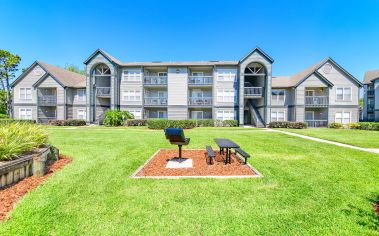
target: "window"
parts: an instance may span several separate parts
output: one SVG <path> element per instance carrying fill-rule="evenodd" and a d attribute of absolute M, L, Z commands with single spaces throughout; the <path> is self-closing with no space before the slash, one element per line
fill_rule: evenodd
<path fill-rule="evenodd" d="M 234 120 L 234 111 L 217 111 L 217 119 L 220 120 Z"/>
<path fill-rule="evenodd" d="M 84 120 L 86 120 L 86 110 L 84 109 L 78 109 L 77 112 L 77 119 Z"/>
<path fill-rule="evenodd" d="M 137 90 L 128 90 L 123 92 L 123 100 L 126 101 L 141 101 L 141 91 Z"/>
<path fill-rule="evenodd" d="M 191 118 L 194 119 L 199 119 L 199 120 L 203 119 L 203 111 L 192 111 Z"/>
<path fill-rule="evenodd" d="M 336 90 L 336 100 L 339 101 L 351 101 L 352 98 L 350 97 L 352 96 L 351 92 L 351 88 L 349 87 L 337 87 Z"/>
<path fill-rule="evenodd" d="M 217 101 L 220 102 L 234 102 L 234 95 L 235 97 L 234 90 L 232 89 L 220 89 L 218 90 L 217 91 Z"/>
<path fill-rule="evenodd" d="M 306 90 L 305 92 L 305 96 L 309 96 L 313 97 L 315 95 L 315 91 L 313 90 Z"/>
<path fill-rule="evenodd" d="M 141 119 L 142 117 L 142 113 L 140 109 L 131 109 L 127 111 L 131 112 L 130 113 L 134 115 L 134 119 Z"/>
<path fill-rule="evenodd" d="M 350 123 L 351 117 L 351 116 L 350 112 L 338 112 L 336 113 L 335 114 L 335 122 L 339 123 L 346 124 Z"/>
<path fill-rule="evenodd" d="M 32 89 L 30 88 L 20 88 L 20 99 L 23 100 L 31 100 L 32 98 Z"/>
<path fill-rule="evenodd" d="M 135 82 L 140 82 L 141 80 L 141 73 L 138 71 L 132 71 L 124 70 L 123 73 L 123 77 L 122 77 L 124 81 Z"/>
<path fill-rule="evenodd" d="M 167 76 L 167 72 L 158 72 L 158 76 L 161 77 L 166 77 Z"/>
<path fill-rule="evenodd" d="M 272 90 L 272 100 L 275 101 L 284 101 L 285 99 L 285 90 Z"/>
<path fill-rule="evenodd" d="M 236 76 L 235 73 L 229 72 L 218 72 L 217 75 L 218 81 L 232 81 L 232 82 L 234 81 Z"/>
<path fill-rule="evenodd" d="M 32 109 L 30 108 L 20 108 L 19 111 L 19 119 L 26 119 L 31 120 L 32 118 Z"/>
<path fill-rule="evenodd" d="M 77 95 L 78 101 L 85 101 L 86 99 L 86 90 L 84 89 L 78 89 L 77 91 Z"/>
<path fill-rule="evenodd" d="M 278 112 L 275 111 L 271 112 L 271 121 L 282 121 L 286 120 L 284 118 L 284 112 Z"/>

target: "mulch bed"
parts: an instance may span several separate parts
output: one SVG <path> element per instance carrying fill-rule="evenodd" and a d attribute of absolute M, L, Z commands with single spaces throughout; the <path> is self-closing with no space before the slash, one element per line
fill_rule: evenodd
<path fill-rule="evenodd" d="M 245 165 L 241 159 L 235 157 L 233 153 L 231 159 L 231 164 L 225 165 L 224 161 L 225 155 L 220 155 L 220 153 L 216 151 L 216 157 L 213 165 L 207 165 L 205 155 L 205 150 L 183 150 L 183 158 L 191 158 L 193 161 L 193 168 L 166 168 L 168 160 L 178 156 L 178 149 L 160 149 L 156 155 L 135 175 L 136 177 L 149 176 L 219 176 L 259 176 L 249 165 Z"/>
<path fill-rule="evenodd" d="M 35 188 L 55 172 L 62 168 L 67 164 L 71 162 L 72 159 L 69 157 L 64 155 L 60 155 L 58 160 L 54 162 L 47 166 L 47 174 L 44 176 L 31 176 L 24 179 L 0 191 L 0 220 L 3 220 L 7 215 L 13 208 L 15 204 L 20 199 L 27 193 Z"/>

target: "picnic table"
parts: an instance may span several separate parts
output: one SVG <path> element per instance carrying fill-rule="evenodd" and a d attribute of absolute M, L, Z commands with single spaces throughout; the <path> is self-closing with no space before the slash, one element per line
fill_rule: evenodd
<path fill-rule="evenodd" d="M 229 163 L 230 165 L 231 161 L 231 148 L 239 148 L 240 146 L 232 141 L 228 139 L 219 138 L 215 138 L 217 139 L 214 139 L 216 143 L 220 148 L 221 149 L 226 149 L 226 155 L 225 164 Z"/>

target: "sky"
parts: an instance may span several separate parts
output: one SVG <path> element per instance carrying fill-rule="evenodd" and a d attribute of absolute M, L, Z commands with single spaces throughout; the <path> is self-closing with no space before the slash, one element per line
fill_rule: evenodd
<path fill-rule="evenodd" d="M 21 68 L 27 67 L 36 60 L 41 60 L 51 64 L 62 66 L 73 64 L 83 68 L 83 63 L 98 47 L 122 61 L 197 61 L 220 60 L 239 60 L 252 49 L 258 46 L 274 59 L 273 75 L 291 75 L 327 57 L 332 58 L 358 79 L 362 80 L 364 72 L 371 69 L 379 69 L 379 0 L 341 1 L 254 1 L 226 1 L 222 0 L 212 1 L 203 0 L 187 1 L 162 0 L 158 1 L 115 1 L 111 0 L 41 1 L 0 0 L 0 9 L 2 21 L 0 28 L 0 48 L 22 56 Z"/>

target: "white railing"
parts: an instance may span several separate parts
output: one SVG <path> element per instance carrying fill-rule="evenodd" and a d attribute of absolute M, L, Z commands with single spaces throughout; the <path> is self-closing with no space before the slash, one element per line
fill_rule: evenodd
<path fill-rule="evenodd" d="M 38 98 L 38 105 L 56 105 L 57 103 L 57 96 L 55 95 L 39 95 Z"/>
<path fill-rule="evenodd" d="M 324 106 L 328 105 L 328 96 L 306 96 L 305 99 L 305 105 L 308 106 Z"/>
<path fill-rule="evenodd" d="M 147 85 L 166 85 L 167 83 L 167 76 L 144 76 L 144 84 Z"/>
<path fill-rule="evenodd" d="M 144 104 L 147 105 L 167 105 L 167 97 L 145 97 L 144 100 Z"/>
<path fill-rule="evenodd" d="M 188 79 L 188 83 L 191 85 L 212 85 L 213 83 L 213 76 L 189 76 Z"/>
<path fill-rule="evenodd" d="M 110 93 L 111 91 L 110 87 L 97 87 L 96 90 L 96 95 L 102 97 L 110 97 Z"/>
<path fill-rule="evenodd" d="M 263 88 L 261 87 L 245 87 L 244 90 L 245 96 L 248 97 L 261 97 L 263 93 Z"/>
<path fill-rule="evenodd" d="M 190 97 L 189 100 L 189 105 L 194 105 L 205 106 L 212 105 L 212 98 L 210 97 Z"/>
<path fill-rule="evenodd" d="M 326 127 L 328 125 L 328 121 L 326 120 L 306 120 L 305 122 L 307 123 L 308 127 Z"/>

